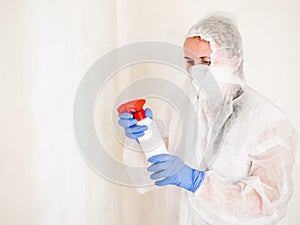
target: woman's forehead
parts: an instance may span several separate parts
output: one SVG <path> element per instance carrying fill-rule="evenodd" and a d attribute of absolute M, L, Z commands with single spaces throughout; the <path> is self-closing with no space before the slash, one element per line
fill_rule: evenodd
<path fill-rule="evenodd" d="M 190 57 L 189 56 L 193 58 L 196 57 L 209 57 L 212 52 L 209 42 L 203 39 L 202 39 L 198 36 L 196 37 L 190 37 L 186 38 L 184 45 L 185 53 L 186 57 Z"/>

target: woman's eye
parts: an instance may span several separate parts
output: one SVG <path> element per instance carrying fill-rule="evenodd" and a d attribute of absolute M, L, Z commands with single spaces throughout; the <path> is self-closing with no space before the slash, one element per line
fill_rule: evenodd
<path fill-rule="evenodd" d="M 210 61 L 203 61 L 204 63 L 205 64 L 209 66 L 211 63 Z"/>
<path fill-rule="evenodd" d="M 186 63 L 192 65 L 194 65 L 194 61 L 192 60 L 187 60 Z"/>

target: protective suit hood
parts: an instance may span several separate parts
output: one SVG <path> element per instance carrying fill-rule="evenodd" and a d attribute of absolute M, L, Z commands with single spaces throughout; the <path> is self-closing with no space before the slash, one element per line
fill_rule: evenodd
<path fill-rule="evenodd" d="M 234 20 L 224 16 L 216 15 L 209 15 L 198 21 L 195 25 L 193 25 L 187 33 L 186 37 L 199 37 L 209 42 L 212 52 L 210 56 L 211 58 L 211 66 L 212 70 L 224 71 L 231 72 L 223 75 L 227 76 L 227 77 L 231 75 L 235 76 L 241 82 L 242 86 L 245 82 L 243 66 L 243 56 L 242 43 L 241 36 L 234 22 Z"/>

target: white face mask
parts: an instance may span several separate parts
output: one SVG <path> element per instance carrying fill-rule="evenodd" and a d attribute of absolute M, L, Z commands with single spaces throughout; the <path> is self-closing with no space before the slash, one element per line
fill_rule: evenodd
<path fill-rule="evenodd" d="M 218 85 L 218 86 L 222 92 L 223 93 L 224 93 L 226 86 L 234 84 L 242 85 L 243 83 L 242 79 L 235 75 L 233 69 L 228 66 L 229 65 L 217 66 L 209 66 L 202 64 L 198 64 L 194 66 L 193 66 L 189 69 L 189 73 L 191 76 L 193 80 L 198 86 L 200 89 L 203 84 L 206 77 L 207 76 L 212 76 Z"/>
<path fill-rule="evenodd" d="M 198 64 L 193 66 L 188 71 L 191 77 L 196 84 L 200 87 L 201 87 L 209 71 L 209 67 L 206 65 L 202 64 Z"/>

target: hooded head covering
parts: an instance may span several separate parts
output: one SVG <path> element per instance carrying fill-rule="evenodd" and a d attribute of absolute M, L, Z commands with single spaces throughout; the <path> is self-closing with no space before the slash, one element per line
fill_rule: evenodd
<path fill-rule="evenodd" d="M 233 19 L 223 15 L 219 15 L 215 13 L 206 16 L 200 20 L 194 25 L 190 28 L 186 36 L 189 37 L 194 37 L 198 36 L 202 39 L 209 41 L 210 46 L 212 50 L 211 59 L 212 64 L 211 65 L 212 67 L 217 66 L 226 66 L 230 67 L 234 75 L 238 76 L 244 82 L 243 60 L 243 56 L 242 41 L 241 36 Z"/>

